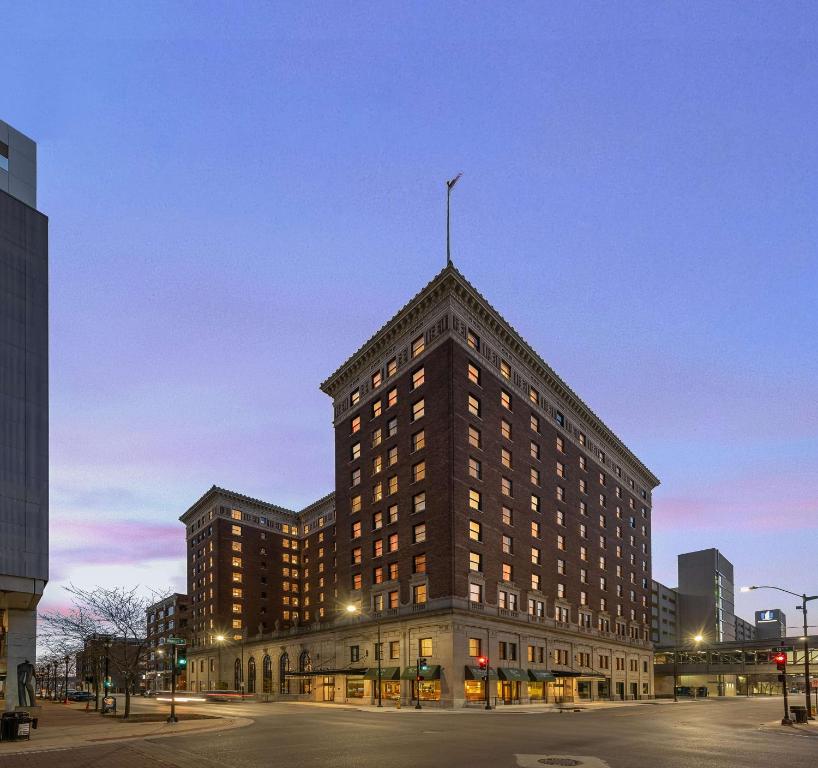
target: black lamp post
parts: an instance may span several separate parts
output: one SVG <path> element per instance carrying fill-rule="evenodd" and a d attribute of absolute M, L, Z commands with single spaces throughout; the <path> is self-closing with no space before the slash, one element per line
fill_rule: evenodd
<path fill-rule="evenodd" d="M 815 719 L 812 713 L 810 690 L 809 643 L 808 639 L 807 608 L 807 602 L 818 599 L 818 595 L 808 596 L 804 593 L 800 594 L 779 587 L 766 585 L 759 585 L 741 589 L 747 591 L 759 589 L 772 589 L 792 595 L 801 599 L 802 603 L 800 606 L 796 606 L 796 610 L 801 610 L 803 614 L 803 638 L 805 685 L 806 711 L 808 719 Z"/>

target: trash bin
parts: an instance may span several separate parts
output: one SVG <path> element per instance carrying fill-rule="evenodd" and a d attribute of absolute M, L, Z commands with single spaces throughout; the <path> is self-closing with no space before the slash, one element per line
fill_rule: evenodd
<path fill-rule="evenodd" d="M 20 717 L 20 713 L 14 712 L 4 712 L 0 719 L 0 740 L 7 741 L 15 741 L 18 737 L 18 722 Z"/>
<path fill-rule="evenodd" d="M 799 706 L 790 706 L 790 711 L 796 722 L 797 723 L 807 723 L 807 711 L 805 706 Z"/>

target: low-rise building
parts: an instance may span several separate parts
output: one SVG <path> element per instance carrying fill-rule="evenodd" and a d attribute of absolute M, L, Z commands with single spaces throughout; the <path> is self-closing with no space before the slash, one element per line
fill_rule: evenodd
<path fill-rule="evenodd" d="M 189 632 L 189 602 L 187 594 L 174 593 L 152 605 L 146 610 L 146 628 L 148 644 L 145 679 L 145 687 L 150 690 L 167 690 L 171 688 L 172 663 L 173 653 L 167 639 L 173 637 L 188 639 Z M 177 675 L 176 687 L 183 690 L 186 686 L 186 674 L 181 670 Z"/>

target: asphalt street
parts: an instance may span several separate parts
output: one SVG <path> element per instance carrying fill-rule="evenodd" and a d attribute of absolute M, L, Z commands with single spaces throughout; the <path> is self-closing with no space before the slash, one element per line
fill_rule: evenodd
<path fill-rule="evenodd" d="M 555 713 L 508 708 L 490 712 L 470 710 L 452 712 L 407 710 L 378 712 L 294 704 L 201 704 L 197 709 L 254 718 L 254 724 L 236 730 L 152 740 L 122 746 L 122 765 L 141 756 L 143 766 L 161 765 L 182 768 L 262 768 L 282 764 L 295 768 L 322 766 L 337 768 L 416 768 L 420 766 L 526 768 L 543 765 L 543 760 L 572 758 L 585 768 L 778 768 L 814 768 L 818 763 L 818 726 L 808 734 L 776 725 L 781 716 L 781 700 L 740 698 Z M 81 756 L 65 751 L 52 756 L 47 765 L 112 765 L 111 746 L 83 750 Z M 167 705 L 143 699 L 136 708 L 151 709 Z M 12 755 L 3 768 L 19 768 Z"/>

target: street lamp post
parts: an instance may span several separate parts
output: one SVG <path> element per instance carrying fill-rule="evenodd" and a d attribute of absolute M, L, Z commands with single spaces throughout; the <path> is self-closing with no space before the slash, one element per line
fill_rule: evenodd
<path fill-rule="evenodd" d="M 221 652 L 222 646 L 225 641 L 225 636 L 220 634 L 215 636 L 215 640 L 217 644 L 217 654 L 216 689 L 221 690 L 220 686 L 221 658 Z"/>
<path fill-rule="evenodd" d="M 380 614 L 374 616 L 376 622 L 377 632 L 376 658 L 377 662 L 377 706 L 382 708 L 382 655 L 381 628 Z M 355 605 L 351 604 L 346 606 L 346 613 L 364 615 L 363 611 Z M 371 613 L 369 617 L 374 617 Z"/>
<path fill-rule="evenodd" d="M 800 606 L 796 606 L 796 610 L 801 610 L 803 614 L 803 630 L 805 687 L 806 711 L 808 719 L 815 719 L 812 713 L 810 690 L 809 643 L 807 631 L 808 630 L 807 617 L 807 602 L 818 599 L 818 595 L 808 596 L 804 593 L 800 594 L 779 587 L 766 585 L 756 585 L 758 586 L 743 587 L 741 591 L 748 591 L 760 589 L 771 589 L 783 592 L 794 596 L 801 599 L 802 603 Z"/>
<path fill-rule="evenodd" d="M 673 696 L 674 702 L 678 702 L 678 696 L 677 692 L 678 684 L 678 655 L 681 647 L 677 644 L 674 650 L 673 679 Z M 699 644 L 703 639 L 703 635 L 697 634 L 693 639 L 696 644 L 697 649 Z"/>

